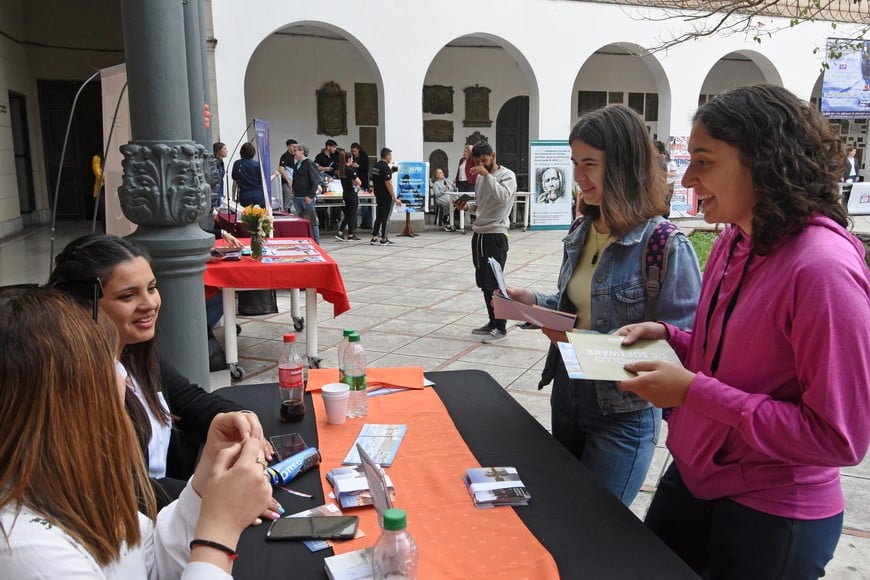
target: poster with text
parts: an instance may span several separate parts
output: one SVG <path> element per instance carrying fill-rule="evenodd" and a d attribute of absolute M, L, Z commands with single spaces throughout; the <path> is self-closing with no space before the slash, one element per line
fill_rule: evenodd
<path fill-rule="evenodd" d="M 836 53 L 841 54 L 840 58 L 828 58 L 823 80 L 821 104 L 821 111 L 825 116 L 836 118 L 870 117 L 870 41 L 857 41 L 845 39 L 830 38 L 827 42 L 827 54 Z"/>
<path fill-rule="evenodd" d="M 669 144 L 669 151 L 671 158 L 677 165 L 677 174 L 674 181 L 674 190 L 670 205 L 671 217 L 679 217 L 689 215 L 695 215 L 697 206 L 694 190 L 683 187 L 682 183 L 682 179 L 689 165 L 690 159 L 688 148 L 688 137 L 671 137 Z"/>
<path fill-rule="evenodd" d="M 254 125 L 256 136 L 257 153 L 261 171 L 261 181 L 265 197 L 265 204 L 263 207 L 268 208 L 271 212 L 272 197 L 271 193 L 270 148 L 270 133 L 268 121 L 254 118 Z"/>
<path fill-rule="evenodd" d="M 424 212 L 428 203 L 428 162 L 414 161 L 401 161 L 397 163 L 398 170 L 393 175 L 393 183 L 396 188 L 397 197 L 401 200 L 406 211 Z"/>
<path fill-rule="evenodd" d="M 573 202 L 572 194 L 573 176 L 573 166 L 571 160 L 571 151 L 568 142 L 563 140 L 546 141 L 530 141 L 530 166 L 529 170 L 531 191 L 530 224 L 531 229 L 566 229 L 571 225 Z"/>

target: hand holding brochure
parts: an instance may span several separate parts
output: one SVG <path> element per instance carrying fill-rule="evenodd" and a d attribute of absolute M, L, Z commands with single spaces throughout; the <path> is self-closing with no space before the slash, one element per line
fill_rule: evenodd
<path fill-rule="evenodd" d="M 622 345 L 623 337 L 592 332 L 567 333 L 568 340 L 571 344 L 582 369 L 582 378 L 589 380 L 603 380 L 618 381 L 635 377 L 636 375 L 625 370 L 623 365 L 634 362 L 660 361 L 683 365 L 666 340 L 640 340 L 629 346 Z"/>
<path fill-rule="evenodd" d="M 571 314 L 534 305 L 528 305 L 511 299 L 508 294 L 500 265 L 496 260 L 490 257 L 488 261 L 497 281 L 499 293 L 493 293 L 492 304 L 496 318 L 529 322 L 541 327 L 566 332 L 575 328 L 576 315 Z"/>

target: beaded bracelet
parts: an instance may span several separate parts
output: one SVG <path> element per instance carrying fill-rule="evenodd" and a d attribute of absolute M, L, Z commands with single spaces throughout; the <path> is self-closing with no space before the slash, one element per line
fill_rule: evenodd
<path fill-rule="evenodd" d="M 191 550 L 197 546 L 203 546 L 212 548 L 226 553 L 230 560 L 231 561 L 235 561 L 238 557 L 237 552 L 226 546 L 217 542 L 201 539 L 195 539 L 190 542 L 189 547 Z"/>

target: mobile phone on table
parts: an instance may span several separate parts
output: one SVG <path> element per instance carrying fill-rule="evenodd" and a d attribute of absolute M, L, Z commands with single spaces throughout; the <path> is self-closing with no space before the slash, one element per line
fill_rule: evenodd
<path fill-rule="evenodd" d="M 352 539 L 357 531 L 359 517 L 355 516 L 313 516 L 311 517 L 286 517 L 273 521 L 266 535 L 266 539 L 271 541 L 280 540 L 336 539 Z"/>

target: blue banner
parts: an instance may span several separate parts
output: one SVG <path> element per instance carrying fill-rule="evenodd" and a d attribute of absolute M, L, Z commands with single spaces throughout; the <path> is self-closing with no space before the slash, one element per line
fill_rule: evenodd
<path fill-rule="evenodd" d="M 254 122 L 257 146 L 261 172 L 261 176 L 266 205 L 264 207 L 271 208 L 272 199 L 271 188 L 271 173 L 270 169 L 271 163 L 269 122 L 255 118 Z"/>
<path fill-rule="evenodd" d="M 823 80 L 821 104 L 821 111 L 824 116 L 835 118 L 861 118 L 870 116 L 870 41 L 859 41 L 830 38 L 827 43 L 828 60 Z M 831 53 L 840 54 L 840 58 L 830 58 Z"/>
<path fill-rule="evenodd" d="M 406 211 L 425 211 L 428 198 L 428 162 L 419 162 L 399 161 L 398 166 L 398 171 L 392 176 L 397 195 L 402 202 Z"/>

